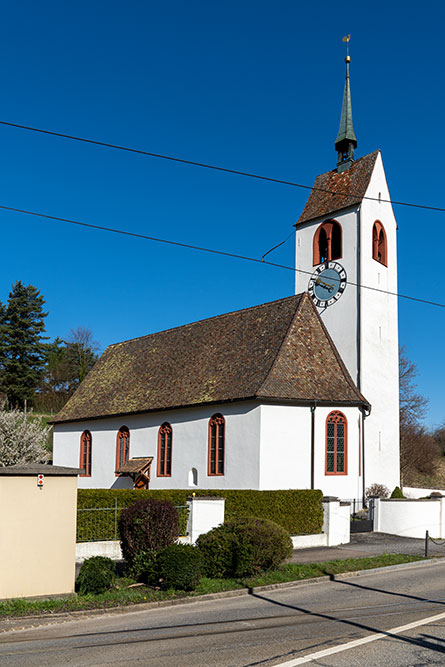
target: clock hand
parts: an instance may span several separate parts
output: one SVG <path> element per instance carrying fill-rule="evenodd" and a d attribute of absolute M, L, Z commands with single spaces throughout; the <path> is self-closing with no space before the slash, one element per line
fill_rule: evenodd
<path fill-rule="evenodd" d="M 335 287 L 335 285 L 328 283 L 319 278 L 315 281 L 317 285 L 321 285 L 328 289 L 330 293 L 331 292 L 332 292 Z"/>

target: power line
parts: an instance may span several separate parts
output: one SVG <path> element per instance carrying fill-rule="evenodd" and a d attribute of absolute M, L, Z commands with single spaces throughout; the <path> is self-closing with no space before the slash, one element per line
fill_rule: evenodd
<path fill-rule="evenodd" d="M 284 180 L 244 171 L 227 168 L 211 164 L 199 162 L 129 147 L 72 135 L 0 120 L 0 124 L 7 126 L 67 139 L 142 155 L 214 170 L 266 181 L 304 189 L 347 197 L 355 196 L 359 196 L 361 199 L 380 202 L 441 212 L 445 212 L 445 208 L 388 199 L 383 199 L 376 197 L 363 196 L 361 193 L 353 192 L 339 192 L 323 188 L 315 187 L 291 181 Z"/>
<path fill-rule="evenodd" d="M 181 242 L 146 235 L 119 229 L 56 216 L 49 215 L 44 213 L 11 207 L 4 205 L 0 205 L 0 209 L 12 212 L 24 214 L 40 218 L 71 224 L 88 228 L 147 240 L 199 251 L 266 265 L 291 271 L 295 273 L 301 273 L 311 276 L 312 272 L 273 262 L 261 259 L 225 251 L 198 246 Z M 378 288 L 359 284 L 352 281 L 346 281 L 349 285 L 414 301 L 444 308 L 445 304 L 431 301 L 399 293 L 392 292 Z"/>

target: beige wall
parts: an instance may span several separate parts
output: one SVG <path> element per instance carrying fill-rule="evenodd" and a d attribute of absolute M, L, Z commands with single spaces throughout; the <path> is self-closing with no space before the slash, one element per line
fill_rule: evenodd
<path fill-rule="evenodd" d="M 0 476 L 0 598 L 21 597 L 72 593 L 74 589 L 76 520 L 77 476 L 45 476 L 43 488 L 37 488 L 37 474 L 28 476 Z"/>

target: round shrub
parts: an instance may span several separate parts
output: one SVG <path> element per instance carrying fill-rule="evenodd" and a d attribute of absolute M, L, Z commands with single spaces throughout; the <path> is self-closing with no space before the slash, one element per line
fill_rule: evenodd
<path fill-rule="evenodd" d="M 119 521 L 119 529 L 123 558 L 131 565 L 136 555 L 143 551 L 148 553 L 152 552 L 156 553 L 173 543 L 178 536 L 178 513 L 176 507 L 170 502 L 151 499 L 138 501 L 121 511 Z"/>
<path fill-rule="evenodd" d="M 255 517 L 244 517 L 228 522 L 199 537 L 197 544 L 203 555 L 204 571 L 210 577 L 227 576 L 234 576 L 238 577 L 251 576 L 261 571 L 277 567 L 282 562 L 291 556 L 293 549 L 292 542 L 288 533 L 285 529 L 272 521 Z"/>
<path fill-rule="evenodd" d="M 194 590 L 200 581 L 202 573 L 202 556 L 199 549 L 189 544 L 174 544 L 161 551 L 158 555 L 156 560 L 158 579 L 161 588 L 166 590 L 170 588 L 187 591 Z"/>
<path fill-rule="evenodd" d="M 94 556 L 85 560 L 81 567 L 79 574 L 76 580 L 76 591 L 82 594 L 90 593 L 95 594 L 103 593 L 111 587 L 114 582 L 116 569 L 114 561 L 109 558 L 100 556 Z"/>
<path fill-rule="evenodd" d="M 400 487 L 396 486 L 391 494 L 390 498 L 398 498 L 402 499 L 405 498 L 405 497 Z"/>
<path fill-rule="evenodd" d="M 374 483 L 367 488 L 366 489 L 365 494 L 367 501 L 371 497 L 388 498 L 390 494 L 389 490 L 384 484 Z"/>
<path fill-rule="evenodd" d="M 140 551 L 134 556 L 130 566 L 126 570 L 126 574 L 137 581 L 149 584 L 153 583 L 157 583 L 156 556 L 156 552 L 152 551 L 149 552 L 145 551 Z"/>

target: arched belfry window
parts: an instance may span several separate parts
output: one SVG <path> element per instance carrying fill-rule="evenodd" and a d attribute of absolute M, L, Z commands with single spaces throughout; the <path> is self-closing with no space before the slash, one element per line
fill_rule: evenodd
<path fill-rule="evenodd" d="M 347 421 L 345 415 L 338 411 L 333 411 L 328 416 L 326 422 L 326 456 L 325 473 L 328 475 L 343 474 L 347 474 Z"/>
<path fill-rule="evenodd" d="M 387 244 L 386 233 L 382 224 L 380 221 L 376 221 L 373 226 L 372 238 L 373 250 L 373 259 L 374 259 L 387 267 Z"/>
<path fill-rule="evenodd" d="M 224 417 L 220 414 L 215 414 L 209 421 L 209 427 L 208 460 L 208 473 L 210 476 L 219 475 L 224 475 L 225 438 L 225 422 Z"/>
<path fill-rule="evenodd" d="M 92 470 L 92 437 L 90 431 L 87 430 L 82 433 L 80 440 L 80 463 L 79 467 L 83 472 L 79 476 L 91 476 Z"/>
<path fill-rule="evenodd" d="M 116 472 L 128 461 L 129 457 L 129 443 L 130 435 L 129 430 L 126 426 L 122 426 L 119 430 L 117 435 L 116 448 Z"/>
<path fill-rule="evenodd" d="M 324 262 L 328 261 L 341 259 L 342 255 L 342 229 L 340 224 L 335 220 L 329 220 L 321 224 L 315 232 L 313 240 L 313 266 L 318 265 Z"/>
<path fill-rule="evenodd" d="M 172 445 L 172 429 L 171 424 L 165 423 L 159 428 L 158 439 L 158 463 L 157 472 L 158 476 L 171 476 Z"/>

